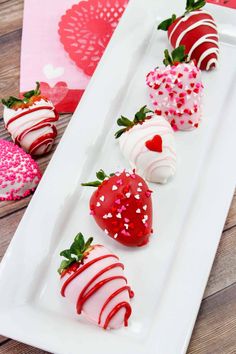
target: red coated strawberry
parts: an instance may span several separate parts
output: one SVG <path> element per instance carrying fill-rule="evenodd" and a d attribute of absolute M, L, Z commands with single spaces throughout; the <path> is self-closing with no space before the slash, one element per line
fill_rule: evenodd
<path fill-rule="evenodd" d="M 175 14 L 170 18 L 159 24 L 158 29 L 168 31 L 168 37 L 171 45 L 175 48 L 181 45 L 184 45 L 189 59 L 195 59 L 198 67 L 203 70 L 209 70 L 217 66 L 219 50 L 218 43 L 218 33 L 216 24 L 211 14 L 201 9 L 206 3 L 204 0 L 187 0 L 187 2 L 184 15 L 177 18 Z"/>
<path fill-rule="evenodd" d="M 152 232 L 152 206 L 151 193 L 145 181 L 138 175 L 134 171 L 131 173 L 125 171 L 107 176 L 102 169 L 96 175 L 98 179 L 97 181 L 81 184 L 84 186 L 89 186 L 98 187 L 96 191 L 92 194 L 90 201 L 90 210 L 96 222 L 108 235 L 124 245 L 133 247 L 136 246 L 142 246 L 148 243 L 150 235 Z"/>

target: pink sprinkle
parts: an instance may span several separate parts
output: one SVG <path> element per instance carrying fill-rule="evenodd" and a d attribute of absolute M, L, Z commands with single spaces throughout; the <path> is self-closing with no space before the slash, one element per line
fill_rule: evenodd
<path fill-rule="evenodd" d="M 121 235 L 122 234 L 125 236 L 130 236 L 130 233 L 124 229 L 124 230 L 121 231 Z"/>
<path fill-rule="evenodd" d="M 130 220 L 128 218 L 124 218 L 124 221 L 127 223 L 129 223 Z"/>
<path fill-rule="evenodd" d="M 122 179 L 119 179 L 119 181 L 118 179 L 116 183 L 119 185 L 122 185 L 123 183 Z"/>
<path fill-rule="evenodd" d="M 119 200 L 118 198 L 115 202 L 116 204 L 120 204 L 121 202 L 120 198 Z"/>
<path fill-rule="evenodd" d="M 90 210 L 90 215 L 95 215 L 95 214 L 94 210 Z"/>
<path fill-rule="evenodd" d="M 148 190 L 145 192 L 146 197 L 150 197 L 152 192 Z"/>
<path fill-rule="evenodd" d="M 117 209 L 117 210 L 120 214 L 121 212 L 126 210 L 126 208 L 123 204 L 121 207 L 122 208 Z"/>

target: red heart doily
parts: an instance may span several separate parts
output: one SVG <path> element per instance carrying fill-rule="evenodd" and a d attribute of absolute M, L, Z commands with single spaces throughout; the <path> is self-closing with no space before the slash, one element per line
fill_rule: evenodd
<path fill-rule="evenodd" d="M 87 1 L 82 1 L 74 5 L 63 15 L 59 24 L 59 31 L 60 39 L 65 49 L 68 53 L 70 57 L 76 64 L 80 68 L 84 71 L 84 73 L 90 76 L 92 75 L 108 43 L 129 0 L 89 0 Z"/>

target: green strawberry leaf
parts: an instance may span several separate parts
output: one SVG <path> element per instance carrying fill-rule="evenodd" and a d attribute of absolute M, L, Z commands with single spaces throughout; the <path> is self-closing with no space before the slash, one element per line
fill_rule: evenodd
<path fill-rule="evenodd" d="M 85 255 L 85 254 L 89 249 L 94 238 L 90 237 L 85 243 L 84 237 L 82 233 L 78 233 L 74 239 L 73 243 L 72 244 L 69 249 L 64 250 L 60 252 L 60 256 L 67 258 L 62 260 L 60 266 L 58 270 L 59 274 L 63 274 L 61 273 L 66 270 L 72 263 L 76 262 L 78 263 L 82 261 Z"/>
<path fill-rule="evenodd" d="M 40 95 L 40 86 L 39 82 L 36 82 L 36 86 L 35 90 L 31 90 L 23 94 L 23 99 L 17 98 L 13 96 L 11 96 L 7 99 L 3 99 L 1 100 L 2 104 L 9 108 L 15 107 L 14 106 L 18 103 L 23 103 L 21 104 L 28 103 L 29 101 L 29 100 L 31 97 Z"/>
<path fill-rule="evenodd" d="M 118 139 L 123 133 L 127 131 L 127 129 L 125 128 L 123 128 L 119 130 L 115 133 L 115 138 Z"/>
<path fill-rule="evenodd" d="M 188 55 L 186 54 L 185 53 L 185 46 L 179 46 L 173 50 L 171 54 L 169 52 L 167 49 L 164 52 L 164 58 L 163 62 L 165 66 L 169 65 L 173 65 L 176 63 L 188 62 L 187 57 L 188 59 Z"/>
<path fill-rule="evenodd" d="M 69 261 L 71 258 L 71 253 L 70 249 L 65 249 L 67 250 L 64 250 L 60 252 L 60 256 L 62 256 L 68 259 Z"/>
<path fill-rule="evenodd" d="M 96 173 L 96 177 L 100 180 L 102 181 L 107 177 L 108 177 L 105 172 L 101 169 Z"/>
<path fill-rule="evenodd" d="M 104 172 L 105 171 L 101 169 L 96 173 L 96 177 L 99 179 L 94 181 L 83 183 L 80 184 L 83 186 L 99 187 L 102 184 L 105 179 L 111 177 L 115 175 L 116 174 L 112 173 L 108 175 Z"/>
<path fill-rule="evenodd" d="M 58 273 L 61 274 L 62 274 L 62 273 L 65 269 L 69 268 L 69 267 L 72 263 L 76 261 L 77 260 L 72 258 L 69 260 L 62 260 L 62 261 L 58 270 Z"/>
<path fill-rule="evenodd" d="M 175 14 L 173 14 L 172 17 L 165 20 L 160 23 L 157 28 L 158 30 L 162 30 L 167 31 L 171 24 L 175 22 L 176 18 L 177 18 Z"/>
<path fill-rule="evenodd" d="M 123 116 L 119 117 L 117 121 L 118 126 L 122 126 L 125 127 L 119 130 L 115 133 L 115 137 L 116 139 L 118 138 L 124 133 L 135 125 L 142 122 L 146 119 L 148 118 L 148 113 L 153 113 L 153 111 L 149 110 L 146 105 L 142 107 L 141 107 L 139 111 L 135 114 L 133 121 L 132 121 L 127 118 Z"/>
<path fill-rule="evenodd" d="M 190 12 L 198 10 L 203 7 L 205 6 L 206 2 L 205 0 L 196 0 L 198 1 L 192 0 L 187 0 L 186 6 L 185 10 L 186 10 L 184 15 Z"/>

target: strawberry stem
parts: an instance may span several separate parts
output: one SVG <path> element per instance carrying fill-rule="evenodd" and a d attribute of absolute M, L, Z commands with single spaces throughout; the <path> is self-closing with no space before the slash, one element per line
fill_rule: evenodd
<path fill-rule="evenodd" d="M 118 126 L 122 126 L 125 127 L 119 130 L 115 133 L 115 137 L 116 139 L 120 137 L 121 135 L 134 126 L 145 121 L 148 117 L 149 119 L 148 113 L 153 113 L 153 111 L 148 109 L 146 105 L 142 107 L 141 107 L 139 111 L 137 112 L 136 113 L 134 118 L 133 121 L 132 121 L 125 117 L 121 115 L 121 116 L 117 121 Z"/>
<path fill-rule="evenodd" d="M 164 55 L 165 57 L 163 61 L 164 65 L 166 66 L 171 65 L 171 66 L 177 63 L 188 62 L 187 58 L 188 56 L 189 55 L 185 54 L 185 46 L 179 46 L 171 52 L 171 55 L 167 49 L 164 51 Z"/>
<path fill-rule="evenodd" d="M 160 23 L 157 28 L 158 30 L 162 30 L 167 31 L 171 24 L 175 22 L 176 18 L 177 18 L 175 14 L 173 14 L 172 17 L 165 20 Z"/>
<path fill-rule="evenodd" d="M 185 9 L 185 13 L 181 16 L 183 17 L 190 12 L 198 10 L 205 6 L 206 2 L 205 0 L 187 0 L 186 6 Z M 175 22 L 177 17 L 175 16 L 177 15 L 173 14 L 172 17 L 165 20 L 160 23 L 157 28 L 158 30 L 162 30 L 167 31 L 171 24 Z"/>
<path fill-rule="evenodd" d="M 61 274 L 67 269 L 68 269 L 70 265 L 76 262 L 78 263 L 82 261 L 91 246 L 91 244 L 93 240 L 92 236 L 85 242 L 83 234 L 81 233 L 82 232 L 78 233 L 74 239 L 74 240 L 69 249 L 66 249 L 60 252 L 60 256 L 66 258 L 62 260 L 60 266 L 57 273 Z"/>
<path fill-rule="evenodd" d="M 38 82 L 36 82 L 36 88 L 33 90 L 28 91 L 23 94 L 23 98 L 22 99 L 11 96 L 7 99 L 2 99 L 1 101 L 3 105 L 9 108 L 11 108 L 18 103 L 19 104 L 25 104 L 29 102 L 30 98 L 34 96 L 38 96 L 41 94 L 40 87 L 40 83 Z"/>
<path fill-rule="evenodd" d="M 112 173 L 108 175 L 104 172 L 105 171 L 101 169 L 96 173 L 96 177 L 99 179 L 91 182 L 83 183 L 80 185 L 85 186 L 97 187 L 101 185 L 104 180 L 109 178 L 115 175 L 113 174 L 115 173 Z"/>
<path fill-rule="evenodd" d="M 206 2 L 205 0 L 187 0 L 187 1 L 185 9 L 186 10 L 184 14 L 185 16 L 188 12 L 189 13 L 193 11 L 199 10 L 201 8 L 205 6 Z"/>

